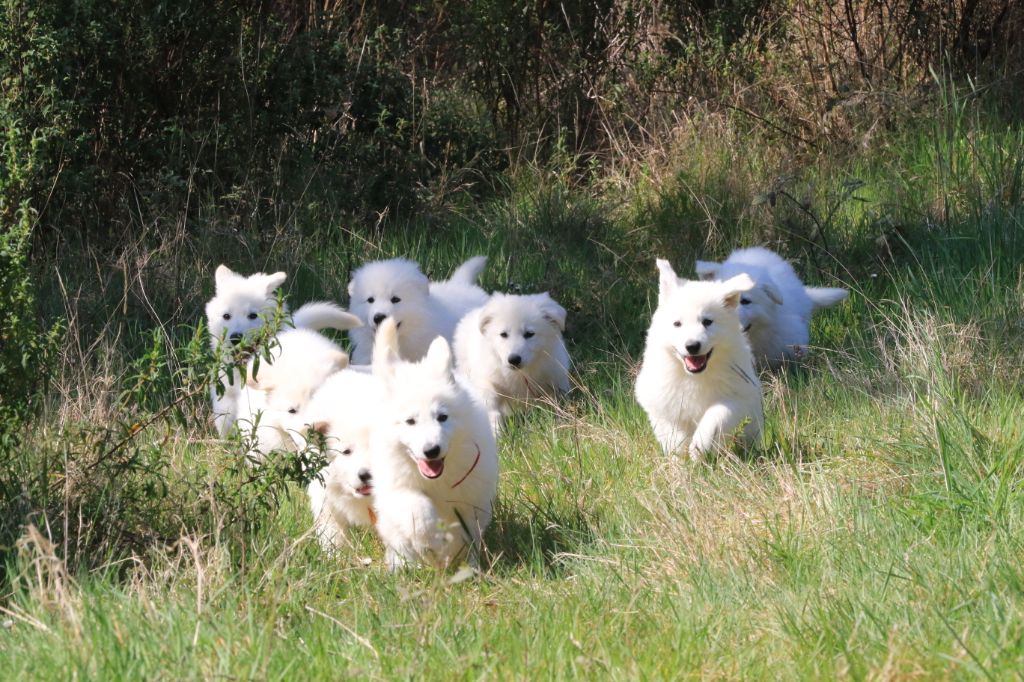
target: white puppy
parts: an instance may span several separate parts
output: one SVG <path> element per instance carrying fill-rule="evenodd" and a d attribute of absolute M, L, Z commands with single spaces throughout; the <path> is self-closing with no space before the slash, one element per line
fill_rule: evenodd
<path fill-rule="evenodd" d="M 377 516 L 377 531 L 385 546 L 387 564 L 394 570 L 412 560 L 446 568 L 464 559 L 474 562 L 482 535 L 491 518 L 498 477 L 498 464 L 495 440 L 485 409 L 453 376 L 450 346 L 442 337 L 435 340 L 420 363 L 401 361 L 396 323 L 390 319 L 383 322 L 377 337 L 373 360 L 373 373 L 383 381 L 385 395 L 384 406 L 374 432 L 374 506 Z"/>
<path fill-rule="evenodd" d="M 659 259 L 660 281 L 658 305 L 649 328 L 642 366 L 636 381 L 636 397 L 647 413 L 656 437 L 667 454 L 687 450 L 693 460 L 699 461 L 707 452 L 724 447 L 726 437 L 745 420 L 749 420 L 743 430 L 743 438 L 748 444 L 759 436 L 763 420 L 760 384 L 754 370 L 750 350 L 741 330 L 737 312 L 740 296 L 754 287 L 754 282 L 744 274 L 722 282 L 690 282 L 679 279 L 667 261 Z"/>
<path fill-rule="evenodd" d="M 211 346 L 214 352 L 225 360 L 222 345 L 227 344 L 231 347 L 241 344 L 245 338 L 263 327 L 277 312 L 277 301 L 274 292 L 288 277 L 284 272 L 269 274 L 260 273 L 244 276 L 234 272 L 224 265 L 219 265 L 215 273 L 215 294 L 205 307 Z M 297 309 L 291 319 L 294 327 L 317 330 L 327 328 L 346 330 L 359 326 L 360 320 L 334 304 L 326 302 L 310 302 Z M 230 428 L 238 411 L 237 405 L 241 390 L 238 371 L 221 376 L 221 390 L 211 386 L 211 398 L 216 429 L 220 436 L 225 436 Z M 287 307 L 283 306 L 282 314 L 287 314 Z"/>
<path fill-rule="evenodd" d="M 237 419 L 243 435 L 249 442 L 248 459 L 254 463 L 260 462 L 271 449 L 298 450 L 295 435 L 303 433 L 306 422 L 301 414 L 314 393 L 329 376 L 348 366 L 348 357 L 337 344 L 314 331 L 305 329 L 289 329 L 278 334 L 275 341 L 268 351 L 270 359 L 257 356 L 249 359 L 246 383 L 239 398 Z"/>
<path fill-rule="evenodd" d="M 488 408 L 493 426 L 496 431 L 514 404 L 569 391 L 569 358 L 562 335 L 566 320 L 566 311 L 546 293 L 534 295 L 516 295 L 494 294 L 485 305 L 468 313 L 456 328 L 453 347 L 458 371 Z"/>
<path fill-rule="evenodd" d="M 475 283 L 487 260 L 480 256 L 467 260 L 447 281 L 431 283 L 414 262 L 402 258 L 368 263 L 355 271 L 349 284 L 350 308 L 366 326 L 351 333 L 353 363 L 362 365 L 370 363 L 376 328 L 386 319 L 393 319 L 397 322 L 401 358 L 409 360 L 419 360 L 424 356 L 431 342 L 440 335 L 451 342 L 456 324 L 470 310 L 484 304 L 489 296 Z"/>
<path fill-rule="evenodd" d="M 323 453 L 329 462 L 318 479 L 313 480 L 307 488 L 317 536 L 325 551 L 332 552 L 342 547 L 347 529 L 352 526 L 368 526 L 373 524 L 374 516 L 371 508 L 373 488 L 373 464 L 371 454 L 371 437 L 373 421 L 380 414 L 383 396 L 383 387 L 379 379 L 368 373 L 343 370 L 329 377 L 314 394 L 302 414 L 304 421 L 323 434 L 327 448 Z"/>
<path fill-rule="evenodd" d="M 724 263 L 696 261 L 696 273 L 703 280 L 722 280 L 741 274 L 747 274 L 754 280 L 756 287 L 741 297 L 739 312 L 741 325 L 745 332 L 758 365 L 774 369 L 786 362 L 802 357 L 806 352 L 809 341 L 809 325 L 812 312 L 838 303 L 848 297 L 847 289 L 805 287 L 789 263 L 773 252 L 762 246 L 733 251 Z"/>

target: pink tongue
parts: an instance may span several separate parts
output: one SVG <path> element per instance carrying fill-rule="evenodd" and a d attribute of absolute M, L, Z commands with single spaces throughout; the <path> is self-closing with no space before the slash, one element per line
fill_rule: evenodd
<path fill-rule="evenodd" d="M 372 485 L 365 485 L 356 489 L 356 492 L 361 495 L 366 496 L 370 495 L 372 492 Z"/>
<path fill-rule="evenodd" d="M 699 356 L 686 356 L 683 358 L 687 368 L 691 371 L 697 371 L 703 368 L 706 364 L 706 355 L 701 355 Z"/>
<path fill-rule="evenodd" d="M 425 478 L 432 479 L 439 477 L 442 473 L 444 468 L 444 459 L 437 459 L 435 460 L 417 460 L 417 463 L 419 471 Z"/>

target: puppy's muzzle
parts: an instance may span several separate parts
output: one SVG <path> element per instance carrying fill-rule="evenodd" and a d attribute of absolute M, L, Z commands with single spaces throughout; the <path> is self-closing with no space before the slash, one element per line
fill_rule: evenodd
<path fill-rule="evenodd" d="M 378 325 L 387 318 L 387 315 L 383 313 L 378 313 L 373 316 L 373 321 L 374 325 Z"/>
<path fill-rule="evenodd" d="M 436 459 L 440 455 L 441 449 L 439 445 L 435 445 L 429 448 L 424 448 L 423 453 L 426 458 L 430 460 Z"/>
<path fill-rule="evenodd" d="M 507 359 L 509 365 L 516 368 L 520 367 L 522 363 L 522 359 L 520 355 L 516 354 L 510 354 Z"/>
<path fill-rule="evenodd" d="M 242 333 L 237 332 L 230 334 L 229 338 L 229 342 L 233 345 L 238 345 L 243 340 L 244 336 Z"/>

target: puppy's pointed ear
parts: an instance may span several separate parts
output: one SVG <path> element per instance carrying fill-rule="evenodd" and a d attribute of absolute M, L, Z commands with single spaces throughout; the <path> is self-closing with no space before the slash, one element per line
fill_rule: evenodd
<path fill-rule="evenodd" d="M 493 317 L 490 315 L 482 315 L 480 319 L 479 326 L 479 331 L 482 335 L 486 333 L 486 330 L 493 320 Z"/>
<path fill-rule="evenodd" d="M 543 317 L 561 332 L 565 332 L 567 313 L 565 309 L 550 297 L 549 292 L 544 292 L 541 307 Z"/>
<path fill-rule="evenodd" d="M 344 351 L 333 351 L 330 357 L 328 365 L 328 372 L 333 374 L 346 368 L 349 366 L 349 357 Z"/>
<path fill-rule="evenodd" d="M 266 373 L 260 373 L 259 376 L 254 376 L 250 373 L 246 380 L 246 386 L 252 389 L 259 390 L 268 394 L 273 390 L 274 385 Z"/>
<path fill-rule="evenodd" d="M 713 280 L 717 278 L 722 264 L 715 262 L 697 260 L 695 265 L 695 269 L 698 276 L 701 280 Z"/>
<path fill-rule="evenodd" d="M 351 308 L 351 299 L 354 294 L 354 280 L 351 280 L 347 286 L 347 292 L 350 299 L 349 305 Z"/>
<path fill-rule="evenodd" d="M 386 379 L 393 375 L 394 366 L 400 359 L 397 325 L 392 317 L 388 317 L 381 324 L 376 333 L 372 356 L 372 374 Z"/>
<path fill-rule="evenodd" d="M 417 263 L 411 261 L 415 269 L 415 274 L 410 276 L 408 283 L 411 286 L 417 289 L 425 296 L 429 295 L 430 289 L 430 280 Z"/>
<path fill-rule="evenodd" d="M 664 259 L 656 259 L 656 264 L 659 271 L 659 296 L 664 297 L 677 289 L 680 285 L 681 281 L 668 261 Z"/>
<path fill-rule="evenodd" d="M 741 294 L 751 290 L 757 285 L 749 275 L 743 273 L 721 283 L 721 287 L 723 304 L 728 308 L 735 308 L 739 301 Z"/>
<path fill-rule="evenodd" d="M 438 336 L 433 340 L 423 361 L 438 377 L 442 377 L 447 380 L 451 377 L 452 367 L 452 359 L 450 346 L 444 337 Z"/>
<path fill-rule="evenodd" d="M 239 276 L 224 264 L 219 264 L 215 271 L 215 288 L 219 290 L 223 286 L 233 279 L 237 279 Z"/>
<path fill-rule="evenodd" d="M 278 272 L 264 277 L 265 292 L 268 296 L 276 290 L 286 279 L 288 275 L 284 272 Z"/>
<path fill-rule="evenodd" d="M 763 290 L 770 300 L 778 305 L 782 305 L 784 301 L 780 290 L 772 283 L 767 282 L 760 285 Z"/>
<path fill-rule="evenodd" d="M 310 442 L 310 437 L 313 432 L 319 433 L 322 437 L 327 437 L 329 430 L 329 422 L 324 420 L 318 420 L 311 423 L 307 423 L 304 428 L 288 432 L 301 452 L 317 442 L 316 441 Z M 332 448 L 326 447 L 322 453 L 329 464 L 334 458 Z"/>

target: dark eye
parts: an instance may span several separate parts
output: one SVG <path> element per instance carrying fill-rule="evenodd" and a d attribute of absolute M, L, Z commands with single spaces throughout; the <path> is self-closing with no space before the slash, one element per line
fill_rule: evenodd
<path fill-rule="evenodd" d="M 535 334 L 535 332 L 529 331 L 528 331 L 523 334 L 523 337 L 527 339 L 532 338 Z"/>
<path fill-rule="evenodd" d="M 445 423 L 448 419 L 448 415 L 442 413 L 437 416 L 437 421 L 441 423 Z"/>
<path fill-rule="evenodd" d="M 352 450 L 351 448 L 347 448 L 341 451 L 342 456 L 343 454 L 347 456 L 352 454 Z"/>
<path fill-rule="evenodd" d="M 704 318 L 701 320 L 701 324 L 705 327 L 710 327 L 713 322 L 714 321 L 708 318 Z"/>
<path fill-rule="evenodd" d="M 406 418 L 405 423 L 409 425 L 415 425 L 416 423 L 416 419 L 411 417 L 407 419 Z"/>
<path fill-rule="evenodd" d="M 366 302 L 371 304 L 374 303 L 374 297 L 369 297 Z"/>
<path fill-rule="evenodd" d="M 390 300 L 391 304 L 396 304 L 400 302 L 401 300 L 398 296 L 393 296 Z"/>
<path fill-rule="evenodd" d="M 740 302 L 743 305 L 748 305 L 751 303 L 751 299 L 745 297 L 741 297 Z"/>
<path fill-rule="evenodd" d="M 508 336 L 509 336 L 507 332 L 501 332 L 500 335 L 501 338 L 508 338 Z"/>
<path fill-rule="evenodd" d="M 223 319 L 226 320 L 230 320 L 231 318 L 231 314 L 229 313 L 224 313 L 223 315 Z"/>
<path fill-rule="evenodd" d="M 249 320 L 255 320 L 258 318 L 258 314 L 254 312 L 250 312 L 247 316 Z"/>
<path fill-rule="evenodd" d="M 291 414 L 295 414 L 298 412 L 298 408 L 294 407 L 292 407 L 288 409 L 288 413 Z"/>
<path fill-rule="evenodd" d="M 675 321 L 673 324 L 674 327 L 681 327 L 681 321 Z"/>

